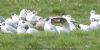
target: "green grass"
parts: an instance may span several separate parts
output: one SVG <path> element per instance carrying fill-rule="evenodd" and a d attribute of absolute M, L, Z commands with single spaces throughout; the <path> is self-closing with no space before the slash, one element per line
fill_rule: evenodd
<path fill-rule="evenodd" d="M 73 47 L 71 48 L 76 48 L 76 50 L 99 50 L 100 48 L 100 33 L 99 31 L 100 29 L 96 30 L 90 32 L 74 31 L 70 33 L 63 33 L 59 34 L 55 33 L 45 33 L 43 32 L 39 34 L 21 34 L 23 35 L 11 34 L 1 33 L 0 36 L 0 50 L 29 50 L 29 48 L 31 48 L 30 50 L 33 50 L 35 48 L 68 48 L 66 49 Z M 0 0 L 0 15 L 5 17 L 6 18 L 10 17 L 12 13 L 16 13 L 19 14 L 20 10 L 24 8 L 32 10 L 36 10 L 40 13 L 38 15 L 45 17 L 43 18 L 51 16 L 62 15 L 71 14 L 73 18 L 75 18 L 79 23 L 88 24 L 89 24 L 89 14 L 90 10 L 95 9 L 97 13 L 99 13 L 100 15 L 100 0 L 60 0 L 62 1 L 58 0 Z M 40 11 L 37 10 L 42 10 Z"/>

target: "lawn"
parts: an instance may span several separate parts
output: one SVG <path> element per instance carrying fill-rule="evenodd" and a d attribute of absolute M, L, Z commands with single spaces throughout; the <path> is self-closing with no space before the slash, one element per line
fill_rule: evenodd
<path fill-rule="evenodd" d="M 37 48 L 63 48 L 59 50 L 63 50 L 64 47 L 65 48 L 67 49 L 65 50 L 73 50 L 71 49 L 76 50 L 99 50 L 100 48 L 100 33 L 99 31 L 100 29 L 97 30 L 95 30 L 88 32 L 83 32 L 79 30 L 76 30 L 69 33 L 63 33 L 59 34 L 55 33 L 45 33 L 45 32 L 29 34 L 19 34 L 21 35 L 14 34 L 0 33 L 0 50 L 37 50 L 35 49 Z M 14 13 L 19 14 L 20 10 L 25 8 L 26 9 L 32 10 L 36 10 L 38 11 L 38 15 L 42 16 L 42 17 L 46 18 L 50 16 L 56 16 L 60 15 L 58 16 L 69 14 L 71 14 L 73 18 L 74 18 L 80 23 L 85 24 L 89 24 L 89 16 L 90 11 L 94 9 L 99 15 L 100 13 L 100 0 L 0 0 L 0 16 L 4 16 L 4 18 L 8 18 L 12 16 L 10 15 Z M 44 50 L 42 49 L 37 49 L 38 50 Z M 56 50 L 58 49 L 54 49 L 54 50 Z M 52 50 L 53 50 L 53 49 L 49 49 Z"/>

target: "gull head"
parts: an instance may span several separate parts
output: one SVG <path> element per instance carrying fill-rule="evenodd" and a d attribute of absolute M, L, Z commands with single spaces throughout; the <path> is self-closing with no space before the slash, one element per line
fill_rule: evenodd
<path fill-rule="evenodd" d="M 95 10 L 91 10 L 90 13 L 91 14 L 96 14 Z"/>

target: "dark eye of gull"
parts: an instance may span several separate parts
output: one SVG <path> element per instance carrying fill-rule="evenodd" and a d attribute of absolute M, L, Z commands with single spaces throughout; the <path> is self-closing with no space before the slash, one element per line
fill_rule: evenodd
<path fill-rule="evenodd" d="M 25 23 L 25 21 L 22 21 L 22 23 Z"/>
<path fill-rule="evenodd" d="M 28 25 L 26 25 L 25 28 L 26 30 L 29 29 Z"/>
<path fill-rule="evenodd" d="M 6 23 L 1 24 L 4 26 L 5 24 Z"/>

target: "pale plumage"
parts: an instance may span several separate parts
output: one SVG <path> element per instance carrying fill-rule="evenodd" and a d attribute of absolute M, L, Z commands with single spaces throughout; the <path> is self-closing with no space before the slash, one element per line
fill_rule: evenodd
<path fill-rule="evenodd" d="M 26 32 L 27 33 L 32 33 L 30 34 L 34 33 L 38 33 L 40 32 L 36 29 L 34 28 L 29 27 L 31 26 L 26 25 L 27 29 L 28 28 Z"/>
<path fill-rule="evenodd" d="M 69 32 L 71 31 L 67 28 L 60 26 L 56 26 L 56 28 L 59 34 L 60 33 L 65 32 Z"/>
<path fill-rule="evenodd" d="M 25 34 L 26 32 L 25 25 L 26 27 L 25 22 L 24 20 L 20 20 L 18 24 L 17 31 L 18 34 L 23 34 L 21 33 Z"/>
<path fill-rule="evenodd" d="M 89 25 L 86 25 L 80 24 L 79 23 L 78 28 L 80 28 L 80 30 L 85 31 L 89 31 Z"/>
<path fill-rule="evenodd" d="M 26 17 L 26 20 L 30 22 L 30 23 L 34 25 L 35 24 L 36 24 L 38 16 L 35 15 L 37 14 L 32 14 L 34 13 L 30 11 L 30 13 L 29 11 Z"/>
<path fill-rule="evenodd" d="M 1 27 L 1 31 L 5 33 L 17 33 L 17 30 L 11 26 L 6 24 L 7 23 L 2 23 Z"/>
<path fill-rule="evenodd" d="M 18 23 L 20 20 L 19 16 L 17 14 L 13 14 L 12 17 L 13 22 L 17 24 L 18 24 Z"/>
<path fill-rule="evenodd" d="M 14 22 L 11 18 L 7 18 L 4 22 L 8 25 L 13 26 L 11 27 L 17 28 L 18 24 Z"/>
<path fill-rule="evenodd" d="M 55 26 L 51 24 L 51 20 L 52 19 L 48 18 L 45 23 L 44 27 L 44 31 L 47 32 L 58 32 Z"/>
<path fill-rule="evenodd" d="M 36 28 L 40 30 L 44 30 L 45 20 L 41 18 L 36 22 Z"/>
<path fill-rule="evenodd" d="M 97 21 L 99 21 L 100 19 L 100 15 L 98 14 L 96 14 L 95 10 L 91 10 L 90 13 L 90 22 Z"/>
<path fill-rule="evenodd" d="M 17 29 L 17 33 L 20 34 L 21 34 L 24 33 L 22 34 L 26 33 L 26 31 L 25 27 L 24 27 L 20 25 L 18 25 Z"/>
<path fill-rule="evenodd" d="M 19 16 L 21 20 L 26 20 L 26 17 L 28 12 L 27 11 L 29 10 L 25 9 L 22 9 L 20 12 Z"/>
<path fill-rule="evenodd" d="M 66 15 L 62 17 L 66 19 L 66 22 L 68 22 L 68 24 L 70 31 L 72 31 L 76 29 L 75 24 L 73 24 L 77 22 L 70 16 L 72 15 Z"/>
<path fill-rule="evenodd" d="M 93 22 L 91 22 L 89 26 L 89 29 L 92 30 L 99 28 L 98 26 L 99 26 L 97 22 L 95 21 Z"/>
<path fill-rule="evenodd" d="M 97 22 L 95 20 L 93 23 L 93 21 L 88 25 L 79 24 L 78 27 L 83 31 L 89 31 L 99 28 L 99 26 Z"/>

